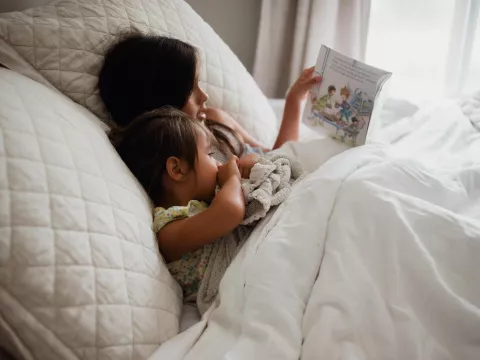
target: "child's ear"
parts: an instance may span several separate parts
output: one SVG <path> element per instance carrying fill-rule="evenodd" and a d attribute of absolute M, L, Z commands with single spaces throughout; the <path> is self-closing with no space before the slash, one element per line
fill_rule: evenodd
<path fill-rule="evenodd" d="M 172 156 L 167 159 L 166 164 L 166 170 L 171 179 L 175 180 L 176 181 L 183 181 L 188 172 L 188 166 L 185 162 L 178 158 Z"/>

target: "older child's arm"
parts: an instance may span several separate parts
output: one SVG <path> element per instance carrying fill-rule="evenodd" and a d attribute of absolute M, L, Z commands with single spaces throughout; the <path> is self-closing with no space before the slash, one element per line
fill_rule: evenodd
<path fill-rule="evenodd" d="M 301 119 L 302 103 L 306 98 L 311 87 L 322 80 L 320 76 L 314 76 L 314 67 L 309 68 L 304 70 L 292 87 L 291 87 L 287 96 L 282 122 L 276 141 L 273 148 L 276 149 L 280 147 L 288 141 L 297 141 L 299 138 L 299 130 Z"/>
<path fill-rule="evenodd" d="M 229 162 L 220 168 L 218 176 L 219 184 L 222 187 L 215 197 L 209 208 L 198 214 L 189 218 L 173 221 L 160 230 L 157 234 L 157 238 L 160 250 L 168 263 L 178 259 L 185 254 L 212 242 L 218 238 L 229 233 L 238 226 L 243 219 L 245 210 L 244 198 L 241 187 L 239 170 L 236 163 L 237 159 L 232 157 Z"/>
<path fill-rule="evenodd" d="M 243 141 L 251 146 L 260 148 L 265 151 L 269 151 L 269 149 L 254 138 L 234 119 L 230 115 L 223 111 L 217 108 L 208 108 L 206 111 L 206 117 L 211 120 L 218 122 L 229 127 L 242 137 Z"/>
<path fill-rule="evenodd" d="M 282 121 L 277 138 L 273 147 L 274 150 L 280 147 L 285 143 L 289 141 L 295 141 L 299 139 L 299 130 L 301 118 L 302 105 L 300 100 L 296 97 L 289 93 L 287 96 L 283 116 Z"/>

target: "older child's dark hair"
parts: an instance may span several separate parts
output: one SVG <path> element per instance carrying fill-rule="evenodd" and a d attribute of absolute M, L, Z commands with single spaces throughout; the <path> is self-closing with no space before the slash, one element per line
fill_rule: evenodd
<path fill-rule="evenodd" d="M 166 107 L 143 114 L 138 117 L 127 126 L 112 129 L 109 134 L 110 139 L 122 159 L 143 187 L 155 205 L 162 196 L 162 178 L 166 168 L 167 159 L 172 156 L 185 160 L 191 169 L 194 169 L 197 156 L 197 139 L 198 131 L 203 131 L 213 139 L 211 133 L 199 122 L 191 119 L 181 111 L 170 107 Z"/>
<path fill-rule="evenodd" d="M 328 88 L 328 92 L 330 93 L 332 91 L 336 91 L 336 87 L 334 85 L 330 85 Z"/>
<path fill-rule="evenodd" d="M 127 33 L 117 42 L 111 45 L 105 56 L 104 62 L 99 75 L 98 88 L 101 97 L 114 122 L 121 126 L 126 126 L 136 117 L 146 112 L 166 106 L 182 109 L 188 100 L 194 88 L 197 69 L 197 49 L 189 44 L 177 39 L 160 36 L 151 36 L 139 33 Z M 207 121 L 206 125 L 218 140 L 220 150 L 227 155 L 231 153 L 240 156 L 243 151 L 243 144 L 236 133 L 227 126 L 211 121 Z"/>
<path fill-rule="evenodd" d="M 119 125 L 124 126 L 128 124 L 136 117 L 146 112 L 166 106 L 170 106 L 180 109 L 185 105 L 194 87 L 197 62 L 197 51 L 193 46 L 177 39 L 159 36 L 150 36 L 138 33 L 127 34 L 118 42 L 112 45 L 105 55 L 104 63 L 100 72 L 98 84 L 100 95 L 113 120 Z"/>

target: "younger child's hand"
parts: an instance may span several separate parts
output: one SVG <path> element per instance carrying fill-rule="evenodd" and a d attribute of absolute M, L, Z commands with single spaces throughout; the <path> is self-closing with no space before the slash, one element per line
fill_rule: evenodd
<path fill-rule="evenodd" d="M 218 170 L 217 178 L 219 186 L 221 187 L 232 177 L 237 177 L 239 180 L 241 177 L 237 163 L 238 159 L 236 156 L 232 156 L 228 161 L 227 163 L 220 166 Z"/>
<path fill-rule="evenodd" d="M 241 157 L 238 162 L 238 165 L 240 172 L 242 178 L 247 179 L 250 177 L 251 170 L 256 163 L 257 163 L 260 158 L 261 157 L 257 154 L 255 153 L 251 153 Z"/>
<path fill-rule="evenodd" d="M 292 86 L 289 91 L 287 97 L 293 100 L 302 101 L 306 99 L 311 88 L 314 85 L 321 82 L 321 76 L 315 74 L 314 70 L 316 70 L 314 66 L 303 70 L 300 76 Z"/>

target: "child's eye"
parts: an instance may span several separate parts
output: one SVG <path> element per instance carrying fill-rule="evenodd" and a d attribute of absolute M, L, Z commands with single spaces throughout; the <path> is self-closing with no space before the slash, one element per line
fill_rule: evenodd
<path fill-rule="evenodd" d="M 212 157 L 214 154 L 214 152 L 211 152 L 207 155 L 210 156 Z"/>

